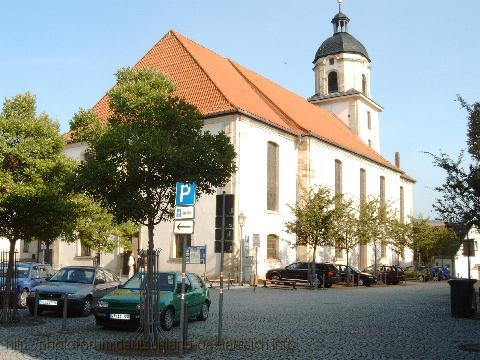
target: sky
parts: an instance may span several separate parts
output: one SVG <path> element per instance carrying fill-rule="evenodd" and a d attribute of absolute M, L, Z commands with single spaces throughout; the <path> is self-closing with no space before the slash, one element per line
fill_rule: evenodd
<path fill-rule="evenodd" d="M 38 110 L 46 112 L 60 123 L 62 132 L 69 130 L 69 120 L 80 107 L 91 108 L 114 83 L 116 69 L 133 65 L 172 28 L 224 56 L 232 59 L 304 97 L 314 95 L 313 57 L 320 44 L 332 34 L 331 19 L 339 9 L 336 0 L 306 0 L 298 1 L 276 0 L 187 0 L 163 1 L 125 0 L 39 1 L 4 1 L 0 26 L 0 100 L 28 90 L 36 95 Z M 401 152 L 401 167 L 418 181 L 414 187 L 414 214 L 436 218 L 431 207 L 438 195 L 433 189 L 442 183 L 445 173 L 433 166 L 431 157 L 423 152 L 445 152 L 455 157 L 466 145 L 466 113 L 455 100 L 459 93 L 469 102 L 479 101 L 480 59 L 480 22 L 475 20 L 480 11 L 480 0 L 344 0 L 343 11 L 350 17 L 349 32 L 364 44 L 372 61 L 372 98 L 385 109 L 381 116 L 381 154 L 393 163 L 395 151 Z"/>

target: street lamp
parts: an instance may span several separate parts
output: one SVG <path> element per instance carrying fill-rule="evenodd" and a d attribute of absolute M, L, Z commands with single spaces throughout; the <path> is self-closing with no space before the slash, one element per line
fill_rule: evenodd
<path fill-rule="evenodd" d="M 244 278 L 243 273 L 243 266 L 244 250 L 243 229 L 244 223 L 245 225 L 246 216 L 245 216 L 242 211 L 238 216 L 238 223 L 240 227 L 240 286 L 243 286 L 243 282 Z"/>

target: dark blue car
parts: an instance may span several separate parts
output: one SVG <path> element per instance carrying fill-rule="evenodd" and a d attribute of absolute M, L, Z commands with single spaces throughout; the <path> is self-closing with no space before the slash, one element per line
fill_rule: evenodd
<path fill-rule="evenodd" d="M 26 307 L 26 300 L 32 288 L 44 282 L 54 274 L 52 267 L 48 264 L 44 264 L 29 262 L 18 262 L 16 265 L 15 275 L 18 293 L 18 305 L 21 307 Z M 0 288 L 5 287 L 5 278 L 0 276 Z"/>

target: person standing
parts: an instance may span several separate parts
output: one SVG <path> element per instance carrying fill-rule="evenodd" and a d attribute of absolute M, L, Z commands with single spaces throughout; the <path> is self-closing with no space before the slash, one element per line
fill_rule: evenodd
<path fill-rule="evenodd" d="M 134 272 L 135 261 L 134 257 L 132 253 L 130 253 L 128 261 L 128 265 L 129 269 L 128 276 L 130 278 L 133 276 L 135 271 Z"/>

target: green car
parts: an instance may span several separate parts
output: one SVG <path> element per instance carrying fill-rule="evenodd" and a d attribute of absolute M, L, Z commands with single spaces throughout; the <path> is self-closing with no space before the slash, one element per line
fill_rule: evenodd
<path fill-rule="evenodd" d="M 145 277 L 145 273 L 138 273 L 131 278 L 120 288 L 101 298 L 96 305 L 94 309 L 94 315 L 96 320 L 96 324 L 108 327 L 138 328 L 140 321 L 140 310 L 143 305 L 141 298 L 141 290 Z M 154 275 L 154 279 L 158 281 L 160 288 L 160 324 L 162 329 L 167 331 L 171 329 L 174 323 L 179 321 L 180 317 L 181 287 L 181 273 L 177 272 L 162 272 Z M 197 275 L 193 273 L 188 273 L 185 280 L 186 295 L 186 299 L 188 306 L 188 316 L 203 321 L 207 320 L 209 313 L 209 308 L 211 303 L 208 289 L 202 279 Z"/>
<path fill-rule="evenodd" d="M 430 270 L 428 267 L 424 266 L 419 266 L 416 270 L 414 266 L 407 266 L 404 271 L 406 279 L 410 279 L 417 280 L 423 282 L 430 280 Z"/>

